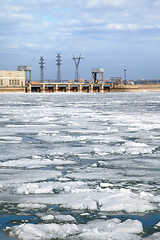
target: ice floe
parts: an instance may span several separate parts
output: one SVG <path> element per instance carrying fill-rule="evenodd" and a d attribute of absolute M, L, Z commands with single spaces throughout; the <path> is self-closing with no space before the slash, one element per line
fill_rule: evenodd
<path fill-rule="evenodd" d="M 32 223 L 27 223 L 15 226 L 11 221 L 12 226 L 7 228 L 12 236 L 16 236 L 20 239 L 46 239 L 81 239 L 85 240 L 98 239 L 133 240 L 143 239 L 144 234 L 141 221 L 131 220 L 122 221 L 113 217 L 123 214 L 126 220 L 128 215 L 138 216 L 148 214 L 158 214 L 160 203 L 159 192 L 160 150 L 160 115 L 158 109 L 160 101 L 159 93 L 149 94 L 128 93 L 96 94 L 90 94 L 78 93 L 74 94 L 60 93 L 50 94 L 5 94 L 0 97 L 1 102 L 0 111 L 1 118 L 0 123 L 0 195 L 2 212 L 12 214 L 13 218 L 17 215 L 33 215 Z M 154 233 L 145 239 L 159 239 L 159 223 L 150 224 L 147 228 Z M 35 215 L 40 222 L 33 224 Z"/>
<path fill-rule="evenodd" d="M 23 194 L 27 195 L 28 194 L 39 194 L 54 193 L 55 189 L 57 191 L 62 191 L 66 193 L 68 193 L 73 192 L 71 193 L 77 192 L 86 191 L 86 186 L 87 186 L 84 182 L 78 181 L 74 181 L 66 182 L 62 181 L 62 182 L 57 181 L 53 182 L 49 181 L 49 182 L 30 183 L 24 183 L 22 184 L 17 187 L 16 192 L 19 194 Z M 87 190 L 88 191 L 89 191 L 88 187 Z"/>
<path fill-rule="evenodd" d="M 19 143 L 23 140 L 22 139 L 21 137 L 9 136 L 0 136 L 0 142 L 7 143 Z"/>
<path fill-rule="evenodd" d="M 97 189 L 80 189 L 75 191 L 71 191 L 67 193 L 58 194 L 53 197 L 48 196 L 43 198 L 39 197 L 38 199 L 30 198 L 30 201 L 35 204 L 36 203 L 40 203 L 52 205 L 60 205 L 63 209 L 82 210 L 88 210 L 106 212 L 112 212 L 139 213 L 144 213 L 149 211 L 158 210 L 158 204 L 159 198 L 151 194 L 147 194 L 135 193 L 128 189 L 108 189 L 110 188 L 101 189 Z"/>
<path fill-rule="evenodd" d="M 40 156 L 34 156 L 31 158 L 27 158 L 16 160 L 11 160 L 3 162 L 0 162 L 0 166 L 3 167 L 9 167 L 26 168 L 30 169 L 35 168 L 39 168 L 44 167 L 50 165 L 60 165 L 75 164 L 75 162 L 73 161 L 65 160 L 61 158 L 55 158 L 53 159 L 47 158 Z"/>
<path fill-rule="evenodd" d="M 103 240 L 110 239 L 121 240 L 119 239 L 128 240 L 135 240 L 142 239 L 137 235 L 143 232 L 143 228 L 141 223 L 137 220 L 131 220 L 129 219 L 123 222 L 118 219 L 114 219 L 110 220 L 96 220 L 89 222 L 85 225 L 84 224 L 78 225 L 66 223 L 67 224 L 58 224 L 54 223 L 48 224 L 24 224 L 17 226 L 11 227 L 7 227 L 6 231 L 9 231 L 10 236 L 17 236 L 19 239 L 26 240 L 44 239 L 44 240 L 56 238 L 57 239 L 82 239 L 86 240 L 97 239 Z"/>
<path fill-rule="evenodd" d="M 160 232 L 156 232 L 158 233 L 155 233 L 144 239 L 149 240 L 159 240 L 160 238 Z"/>
<path fill-rule="evenodd" d="M 42 209 L 48 207 L 46 205 L 42 204 L 36 204 L 24 203 L 20 203 L 22 204 L 18 204 L 17 207 L 23 209 Z"/>
<path fill-rule="evenodd" d="M 76 221 L 75 218 L 70 215 L 61 215 L 57 214 L 53 215 L 50 214 L 50 215 L 41 216 L 41 220 L 46 221 L 53 221 L 53 220 L 57 222 L 62 222 L 60 223 L 65 222 L 75 222 Z"/>

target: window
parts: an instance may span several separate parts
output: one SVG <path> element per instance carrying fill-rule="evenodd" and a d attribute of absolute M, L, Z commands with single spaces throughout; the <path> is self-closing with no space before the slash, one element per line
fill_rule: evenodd
<path fill-rule="evenodd" d="M 11 80 L 9 80 L 9 85 L 11 85 Z"/>
<path fill-rule="evenodd" d="M 0 85 L 3 85 L 3 79 L 0 80 Z"/>

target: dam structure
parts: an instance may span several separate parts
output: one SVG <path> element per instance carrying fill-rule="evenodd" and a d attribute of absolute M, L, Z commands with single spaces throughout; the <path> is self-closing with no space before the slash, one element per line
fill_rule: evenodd
<path fill-rule="evenodd" d="M 34 82 L 26 84 L 25 92 L 28 93 L 34 92 L 45 93 L 67 92 L 86 92 L 90 93 L 95 92 L 99 93 L 112 92 L 130 92 L 153 91 L 160 92 L 160 84 L 134 84 L 136 85 L 128 84 L 123 84 L 123 82 L 117 83 L 119 84 L 111 83 L 96 83 L 90 82 L 84 83 L 76 82 L 68 83 L 70 82 L 53 83 L 49 83 Z"/>
<path fill-rule="evenodd" d="M 76 82 L 70 83 L 66 82 L 62 83 L 45 83 L 37 82 L 33 82 L 31 83 L 26 85 L 26 92 L 110 92 L 111 86 L 112 85 L 100 83 L 99 84 L 95 84 L 91 82 L 89 83 L 82 83 Z"/>
<path fill-rule="evenodd" d="M 111 77 L 110 80 L 106 79 L 103 79 L 104 73 L 104 68 L 92 68 L 92 80 L 77 79 L 76 80 L 54 81 L 45 80 L 41 77 L 40 81 L 35 81 L 31 80 L 31 66 L 18 66 L 17 71 L 0 71 L 0 92 L 20 92 L 29 93 L 33 92 L 42 93 L 70 92 L 85 92 L 89 93 L 96 92 L 102 93 L 109 92 L 126 92 L 149 91 L 153 91 L 160 92 L 160 80 L 140 81 L 131 80 L 123 81 L 122 78 L 116 77 Z"/>

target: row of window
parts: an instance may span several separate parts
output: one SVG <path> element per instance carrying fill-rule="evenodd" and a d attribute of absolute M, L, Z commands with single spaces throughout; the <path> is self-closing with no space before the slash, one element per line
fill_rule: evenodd
<path fill-rule="evenodd" d="M 9 80 L 9 85 L 19 85 L 19 83 L 20 85 L 19 80 Z"/>
<path fill-rule="evenodd" d="M 20 85 L 20 80 L 9 80 L 9 85 L 11 86 L 15 85 L 13 86 L 17 85 Z M 4 83 L 3 79 L 0 79 L 0 85 L 3 86 L 4 84 Z M 5 83 L 5 85 L 6 85 L 6 84 Z"/>

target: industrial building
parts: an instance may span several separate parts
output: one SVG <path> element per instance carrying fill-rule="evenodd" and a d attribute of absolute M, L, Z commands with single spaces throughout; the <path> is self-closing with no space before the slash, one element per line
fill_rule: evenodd
<path fill-rule="evenodd" d="M 0 71 L 0 92 L 25 92 L 25 71 L 7 71 L 3 70 L 5 71 Z"/>

